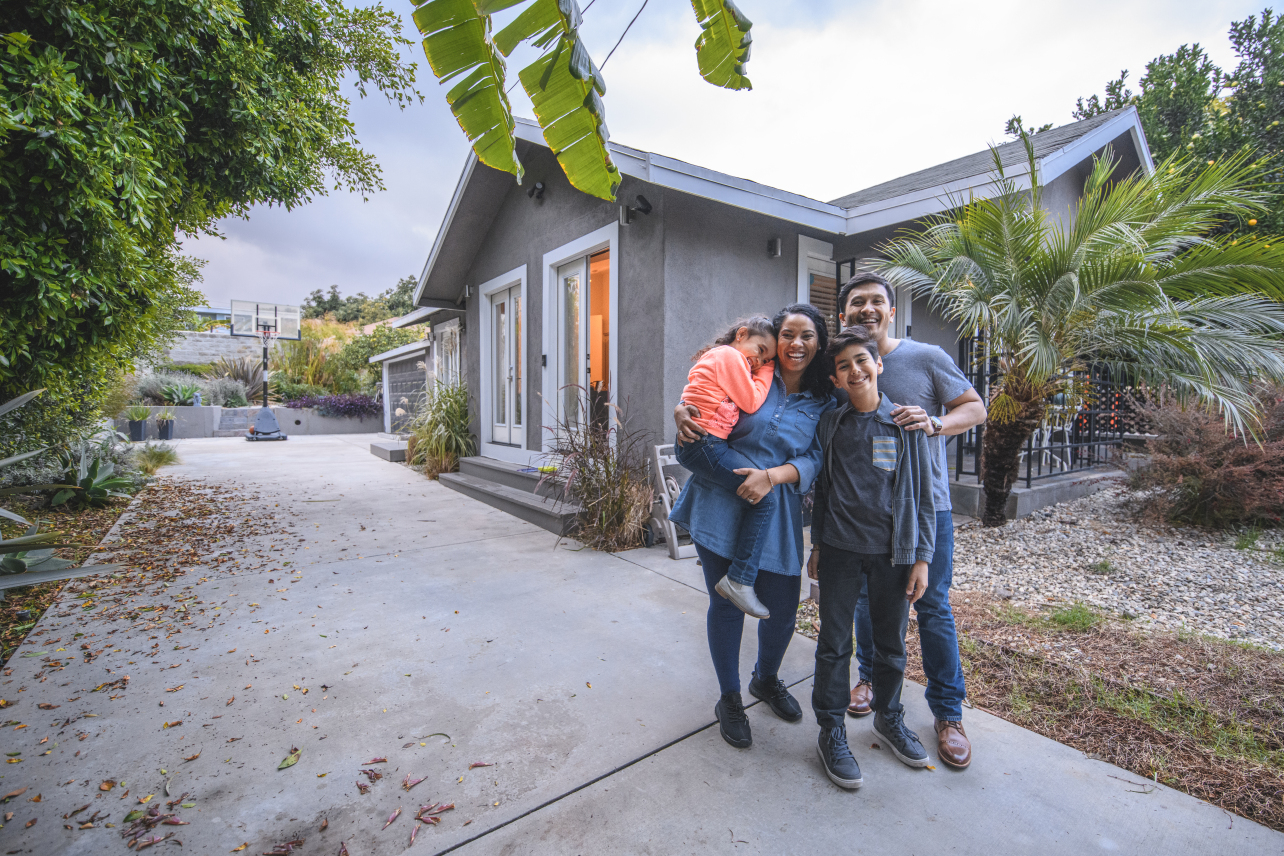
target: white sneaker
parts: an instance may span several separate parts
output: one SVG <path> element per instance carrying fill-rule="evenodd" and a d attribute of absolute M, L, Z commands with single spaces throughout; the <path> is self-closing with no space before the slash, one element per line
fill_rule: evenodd
<path fill-rule="evenodd" d="M 760 619 L 768 619 L 770 615 L 767 609 L 756 596 L 753 586 L 736 583 L 725 576 L 715 585 L 715 590 L 739 609 L 752 617 Z"/>

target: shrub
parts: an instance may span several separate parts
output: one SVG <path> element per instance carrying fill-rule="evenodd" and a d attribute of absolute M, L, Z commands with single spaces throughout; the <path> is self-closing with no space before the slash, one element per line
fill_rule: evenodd
<path fill-rule="evenodd" d="M 276 396 L 288 406 L 293 402 L 305 398 L 319 399 L 331 393 L 331 391 L 319 386 L 279 379 L 275 375 L 272 382 L 272 388 Z"/>
<path fill-rule="evenodd" d="M 78 491 L 66 488 L 55 491 L 50 501 L 51 506 L 68 505 L 72 507 L 102 507 L 112 498 L 129 496 L 125 491 L 134 490 L 141 486 L 142 481 L 132 459 L 131 450 L 123 435 L 111 430 L 105 430 L 78 440 L 57 453 L 61 471 L 57 479 L 58 484 L 78 486 Z"/>
<path fill-rule="evenodd" d="M 1265 526 L 1279 526 L 1284 519 L 1284 402 L 1281 390 L 1262 388 L 1257 393 L 1261 418 L 1261 442 L 1231 434 L 1220 417 L 1203 408 L 1172 403 L 1140 404 L 1139 409 L 1158 438 L 1147 443 L 1151 461 L 1133 473 L 1130 484 L 1136 489 L 1150 491 L 1141 511 L 1168 521 L 1223 528 Z"/>
<path fill-rule="evenodd" d="M 244 357 L 237 359 L 221 357 L 210 368 L 209 376 L 215 378 L 229 378 L 241 382 L 247 393 L 252 390 L 261 391 L 263 379 L 262 359 L 258 357 Z"/>
<path fill-rule="evenodd" d="M 179 459 L 174 447 L 159 443 L 155 444 L 149 442 L 133 450 L 133 456 L 135 464 L 142 473 L 149 476 L 153 475 L 162 466 L 177 463 Z"/>
<path fill-rule="evenodd" d="M 461 383 L 453 385 L 437 384 L 425 392 L 422 405 L 407 426 L 412 436 L 408 442 L 407 463 L 424 467 L 425 476 L 436 478 L 441 472 L 452 472 L 457 469 L 459 458 L 473 454 L 476 448 L 475 440 L 470 431 L 469 394 L 465 385 Z"/>
<path fill-rule="evenodd" d="M 128 421 L 144 421 L 151 417 L 151 408 L 145 405 L 132 405 L 126 408 L 123 415 Z"/>
<path fill-rule="evenodd" d="M 161 367 L 164 371 L 174 373 L 184 373 L 204 377 L 211 376 L 213 369 L 213 364 L 209 363 L 177 363 L 175 364 L 169 364 Z"/>
<path fill-rule="evenodd" d="M 167 384 L 162 390 L 162 395 L 166 404 L 181 406 L 190 406 L 194 404 L 195 396 L 202 392 L 201 385 L 193 383 Z"/>
<path fill-rule="evenodd" d="M 157 406 L 173 403 L 166 398 L 165 388 L 171 386 L 195 385 L 198 389 L 203 387 L 205 379 L 198 376 L 185 373 L 172 373 L 160 371 L 154 371 L 138 379 L 137 387 L 137 396 L 142 403 Z"/>
<path fill-rule="evenodd" d="M 653 501 L 653 490 L 649 476 L 646 451 L 649 438 L 647 434 L 629 429 L 623 409 L 611 404 L 605 425 L 591 421 L 582 402 L 578 424 L 559 423 L 551 459 L 557 464 L 557 477 L 562 483 L 562 497 L 582 507 L 575 538 L 591 548 L 609 552 L 617 552 L 642 546 L 644 529 Z"/>
<path fill-rule="evenodd" d="M 369 416 L 381 415 L 383 410 L 381 401 L 375 397 L 358 393 L 320 396 L 305 396 L 286 403 L 287 407 L 294 409 L 315 408 L 321 416 L 331 418 L 356 418 L 363 419 Z"/>
<path fill-rule="evenodd" d="M 218 377 L 207 382 L 205 392 L 208 397 L 207 404 L 216 406 L 237 407 L 244 407 L 248 405 L 248 392 L 244 383 L 239 380 L 228 377 Z"/>

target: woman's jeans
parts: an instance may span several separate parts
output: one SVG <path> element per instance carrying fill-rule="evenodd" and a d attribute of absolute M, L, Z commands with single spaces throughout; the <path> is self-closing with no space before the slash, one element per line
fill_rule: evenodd
<path fill-rule="evenodd" d="M 707 632 L 710 650 L 721 693 L 740 692 L 739 659 L 745 614 L 714 590 L 714 586 L 728 571 L 731 561 L 696 544 L 710 599 L 707 617 Z M 755 582 L 755 592 L 772 616 L 758 622 L 758 658 L 754 672 L 761 679 L 771 680 L 777 677 L 779 668 L 794 632 L 801 582 L 799 577 L 762 571 Z"/>
<path fill-rule="evenodd" d="M 850 664 L 853 647 L 851 619 L 859 596 L 872 601 L 874 621 L 865 623 L 874 641 L 875 653 L 872 664 L 873 708 L 878 713 L 898 713 L 903 709 L 900 701 L 906 662 L 905 638 L 909 606 L 905 593 L 911 565 L 893 565 L 890 556 L 867 555 L 839 549 L 827 544 L 821 548 L 818 568 L 820 629 L 818 634 L 812 704 L 819 726 L 824 729 L 842 725 L 850 699 Z"/>
<path fill-rule="evenodd" d="M 727 441 L 712 435 L 704 435 L 698 441 L 675 445 L 675 455 L 679 463 L 694 474 L 723 488 L 733 494 L 742 486 L 745 476 L 733 473 L 734 469 L 759 469 L 753 462 L 731 448 Z M 741 500 L 744 505 L 735 552 L 726 575 L 734 582 L 745 585 L 754 585 L 758 572 L 763 547 L 777 504 L 776 493 L 773 489 L 756 504 Z"/>
<path fill-rule="evenodd" d="M 940 510 L 937 514 L 935 551 L 933 560 L 930 564 L 928 586 L 922 598 L 914 604 L 918 624 L 923 668 L 927 679 L 926 700 L 935 717 L 942 720 L 959 721 L 962 717 L 962 705 L 966 692 L 961 666 L 955 622 L 949 600 L 949 590 L 951 585 L 954 547 L 952 512 Z M 854 614 L 856 639 L 861 681 L 872 681 L 876 650 L 870 618 L 868 593 L 863 587 Z"/>

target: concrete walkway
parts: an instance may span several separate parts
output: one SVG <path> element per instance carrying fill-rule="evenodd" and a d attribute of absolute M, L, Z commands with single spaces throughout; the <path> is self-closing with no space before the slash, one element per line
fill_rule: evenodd
<path fill-rule="evenodd" d="M 438 825 L 418 833 L 416 852 L 509 853 L 1033 853 L 1284 854 L 1283 836 L 982 713 L 966 715 L 978 758 L 968 772 L 910 770 L 871 746 L 872 723 L 849 720 L 849 734 L 867 783 L 858 793 L 841 792 L 825 779 L 816 758 L 814 722 L 785 725 L 759 705 L 750 709 L 755 741 L 751 750 L 732 750 L 711 726 L 717 690 L 705 643 L 702 577 L 693 560 L 673 563 L 661 549 L 612 556 L 554 546 L 553 536 L 368 454 L 366 436 L 337 436 L 258 444 L 218 439 L 181 441 L 182 464 L 165 472 L 252 487 L 291 514 L 295 535 L 279 537 L 292 582 L 264 571 L 217 577 L 228 615 L 184 654 L 184 669 L 162 673 L 137 667 L 125 701 L 93 701 L 95 736 L 84 743 L 58 732 L 28 707 L 14 709 L 31 728 L 2 731 L 6 751 L 22 750 L 28 762 L 4 770 L 0 790 L 30 789 L 4 809 L 19 812 L 0 832 L 0 851 L 49 854 L 126 852 L 115 830 L 64 830 L 62 815 L 87 802 L 122 815 L 125 803 L 97 795 L 102 778 L 125 779 L 135 795 L 157 792 L 172 775 L 171 791 L 193 793 L 180 831 L 184 854 L 262 853 L 291 838 L 307 840 L 300 853 L 395 854 L 407 849 L 415 809 L 435 801 L 455 804 Z M 781 675 L 807 707 L 814 645 L 796 635 Z M 918 688 L 907 689 L 911 725 L 927 736 L 932 724 Z M 41 661 L 22 657 L 29 643 L 11 661 L 13 685 L 32 684 Z M 55 607 L 40 624 L 53 633 L 72 620 Z M 362 768 L 384 773 L 363 796 L 355 785 Z M 296 766 L 275 769 L 293 746 L 303 750 Z M 47 732 L 56 748 L 47 758 L 33 750 Z M 750 641 L 742 664 L 746 682 L 755 648 Z M 408 793 L 400 785 L 406 775 L 425 780 Z M 70 681 L 103 681 L 67 668 Z M 181 696 L 164 693 L 179 680 L 187 684 Z M 162 729 L 181 710 L 185 726 Z M 399 806 L 403 815 L 380 830 Z"/>

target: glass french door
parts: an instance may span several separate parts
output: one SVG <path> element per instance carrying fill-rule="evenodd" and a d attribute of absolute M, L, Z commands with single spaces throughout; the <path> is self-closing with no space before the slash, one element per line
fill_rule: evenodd
<path fill-rule="evenodd" d="M 491 353 L 491 442 L 508 445 L 522 445 L 523 402 L 522 397 L 522 327 L 521 286 L 517 285 L 490 295 Z"/>
<path fill-rule="evenodd" d="M 609 251 L 602 251 L 565 264 L 558 269 L 558 419 L 569 428 L 581 427 L 587 418 L 594 425 L 605 426 L 609 420 L 611 373 L 610 356 Z"/>

